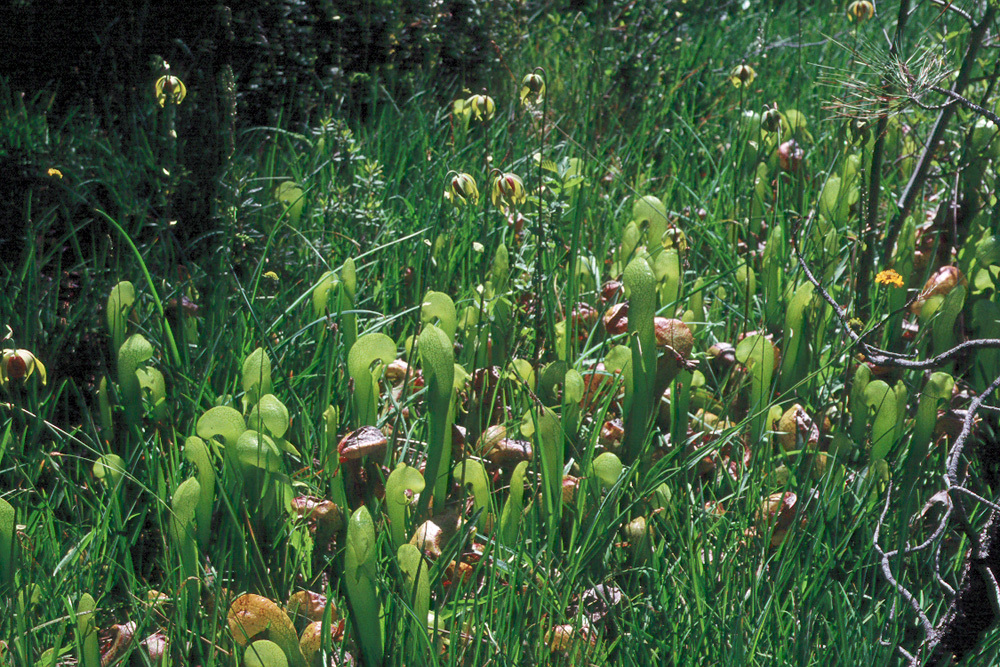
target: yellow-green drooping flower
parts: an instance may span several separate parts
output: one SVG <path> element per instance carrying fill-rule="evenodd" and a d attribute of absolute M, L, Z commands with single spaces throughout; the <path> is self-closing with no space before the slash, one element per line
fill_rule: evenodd
<path fill-rule="evenodd" d="M 46 370 L 41 361 L 36 358 L 32 352 L 24 349 L 4 349 L 0 355 L 0 385 L 6 385 L 8 381 L 24 381 L 37 370 L 43 386 L 46 382 Z"/>
<path fill-rule="evenodd" d="M 764 111 L 761 115 L 761 127 L 765 132 L 772 133 L 778 132 L 781 128 L 782 119 L 776 103 L 773 107 L 766 107 Z"/>
<path fill-rule="evenodd" d="M 869 121 L 860 118 L 850 119 L 848 126 L 848 132 L 852 141 L 860 143 L 867 143 L 871 135 L 871 127 Z"/>
<path fill-rule="evenodd" d="M 741 64 L 733 68 L 730 73 L 729 78 L 735 87 L 748 87 L 752 84 L 756 77 L 756 73 L 753 68 L 745 64 Z"/>
<path fill-rule="evenodd" d="M 515 208 L 526 201 L 527 196 L 522 179 L 513 173 L 507 172 L 497 172 L 497 175 L 492 185 L 491 194 L 491 198 L 494 205 L 503 208 Z"/>
<path fill-rule="evenodd" d="M 847 12 L 849 20 L 862 22 L 872 18 L 875 14 L 875 4 L 870 0 L 856 0 L 848 6 Z"/>
<path fill-rule="evenodd" d="M 470 202 L 474 205 L 479 201 L 479 193 L 477 185 L 473 177 L 466 173 L 453 173 L 448 188 L 444 193 L 445 199 L 458 209 Z"/>
<path fill-rule="evenodd" d="M 491 96 L 483 94 L 474 95 L 467 100 L 467 103 L 471 108 L 473 116 L 476 120 L 485 121 L 491 120 L 495 114 L 495 103 Z"/>
<path fill-rule="evenodd" d="M 545 82 L 543 77 L 537 72 L 533 72 L 528 74 L 522 79 L 520 93 L 520 100 L 523 105 L 527 102 L 539 103 L 543 100 L 545 92 Z"/>
<path fill-rule="evenodd" d="M 168 75 L 159 78 L 155 84 L 155 93 L 158 104 L 162 107 L 168 102 L 179 105 L 186 95 L 186 87 L 182 81 L 176 76 Z"/>

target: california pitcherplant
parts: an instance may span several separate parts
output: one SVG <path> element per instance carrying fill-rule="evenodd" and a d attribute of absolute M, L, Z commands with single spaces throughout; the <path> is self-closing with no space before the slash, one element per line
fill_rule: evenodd
<path fill-rule="evenodd" d="M 121 138 L 103 125 L 56 124 L 43 99 L 0 92 L 0 163 L 10 218 L 25 228 L 1 240 L 0 302 L 10 322 L 0 380 L 0 572 L 12 613 L 0 615 L 0 650 L 19 663 L 159 661 L 204 665 L 465 664 L 727 664 L 888 663 L 896 648 L 920 650 L 927 625 L 948 626 L 948 587 L 960 595 L 995 492 L 987 446 L 994 433 L 998 350 L 981 342 L 1000 333 L 992 124 L 994 68 L 964 47 L 997 27 L 985 10 L 911 2 L 893 57 L 864 59 L 829 38 L 849 30 L 859 43 L 892 23 L 899 7 L 713 4 L 641 2 L 510 15 L 522 46 L 486 50 L 503 65 L 504 80 L 477 81 L 474 70 L 400 97 L 419 72 L 376 71 L 352 80 L 357 99 L 329 98 L 242 133 L 239 146 L 210 179 L 196 178 L 184 161 L 197 147 L 184 128 L 213 115 L 213 77 L 184 75 L 185 88 L 160 70 L 142 85 L 147 99 Z M 849 91 L 879 90 L 894 117 L 871 96 L 873 118 L 829 119 L 830 89 L 813 86 L 821 67 L 851 75 Z M 916 25 L 940 27 L 937 79 L 903 69 L 922 38 Z M 405 52 L 418 25 L 389 23 L 392 47 Z M 352 13 L 315 24 L 348 41 Z M 192 193 L 210 203 L 203 222 L 181 214 Z M 998 643 L 988 634 L 977 660 L 994 661 Z M 430 12 L 421 22 L 460 22 L 460 15 Z M 452 58 L 446 41 L 433 57 Z"/>

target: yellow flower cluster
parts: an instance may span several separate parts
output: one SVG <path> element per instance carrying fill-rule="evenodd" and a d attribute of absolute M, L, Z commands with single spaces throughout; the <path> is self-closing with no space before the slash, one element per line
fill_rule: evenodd
<path fill-rule="evenodd" d="M 899 288 L 904 287 L 904 283 L 901 275 L 893 269 L 889 269 L 879 272 L 876 276 L 875 280 L 876 284 L 889 285 Z"/>

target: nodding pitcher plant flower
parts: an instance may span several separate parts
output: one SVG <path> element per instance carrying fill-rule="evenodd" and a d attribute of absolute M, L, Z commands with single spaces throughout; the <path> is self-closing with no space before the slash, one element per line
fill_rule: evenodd
<path fill-rule="evenodd" d="M 748 87 L 752 84 L 756 77 L 756 73 L 753 68 L 746 64 L 742 64 L 733 68 L 730 73 L 729 78 L 733 85 L 738 88 L 743 87 Z"/>
<path fill-rule="evenodd" d="M 474 95 L 467 100 L 467 104 L 471 107 L 473 116 L 476 120 L 485 121 L 491 120 L 494 116 L 496 107 L 493 98 L 484 94 Z"/>
<path fill-rule="evenodd" d="M 543 77 L 537 71 L 528 74 L 522 79 L 520 93 L 520 100 L 522 105 L 529 101 L 535 103 L 539 103 L 543 100 L 545 92 L 545 82 Z"/>
<path fill-rule="evenodd" d="M 41 361 L 36 358 L 32 352 L 24 349 L 4 349 L 0 355 L 0 386 L 6 385 L 9 380 L 18 381 L 24 381 L 37 370 L 43 386 L 46 382 L 46 370 Z"/>
<path fill-rule="evenodd" d="M 778 132 L 781 128 L 782 119 L 776 102 L 773 107 L 765 107 L 765 109 L 761 116 L 761 127 L 765 132 L 772 133 Z"/>
<path fill-rule="evenodd" d="M 167 102 L 179 105 L 186 95 L 186 87 L 182 81 L 176 76 L 168 75 L 159 78 L 155 84 L 155 93 L 158 104 L 163 108 Z"/>
<path fill-rule="evenodd" d="M 862 22 L 872 18 L 875 14 L 875 4 L 870 0 L 856 0 L 847 7 L 848 19 L 852 21 L 856 20 Z"/>
<path fill-rule="evenodd" d="M 466 173 L 452 172 L 452 177 L 449 184 L 449 188 L 445 190 L 444 196 L 447 201 L 457 208 L 460 208 L 470 202 L 474 205 L 478 203 L 479 197 L 479 193 L 477 185 L 472 176 Z"/>
<path fill-rule="evenodd" d="M 513 173 L 507 172 L 499 172 L 498 169 L 495 173 L 497 174 L 491 189 L 491 198 L 494 205 L 503 208 L 515 208 L 526 201 L 527 196 L 522 179 Z"/>

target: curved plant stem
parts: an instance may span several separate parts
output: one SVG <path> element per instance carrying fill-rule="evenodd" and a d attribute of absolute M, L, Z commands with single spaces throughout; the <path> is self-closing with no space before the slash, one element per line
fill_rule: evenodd
<path fill-rule="evenodd" d="M 536 253 L 533 283 L 535 295 L 535 345 L 533 366 L 536 370 L 536 378 L 540 378 L 539 367 L 544 334 L 544 321 L 542 317 L 542 307 L 543 303 L 542 294 L 542 278 L 544 260 L 545 236 L 543 217 L 543 203 L 542 192 L 545 133 L 545 124 L 547 108 L 547 97 L 542 100 L 542 114 L 540 123 L 537 198 L 538 198 L 536 228 Z"/>
<path fill-rule="evenodd" d="M 116 229 L 137 258 L 141 269 L 145 278 L 158 313 L 163 321 L 165 332 L 173 362 L 179 367 L 181 366 L 181 358 L 169 324 L 166 319 L 165 311 L 162 302 L 159 297 L 150 273 L 143 258 L 136 245 L 122 227 L 112 217 L 102 210 L 94 209 L 100 215 Z"/>

